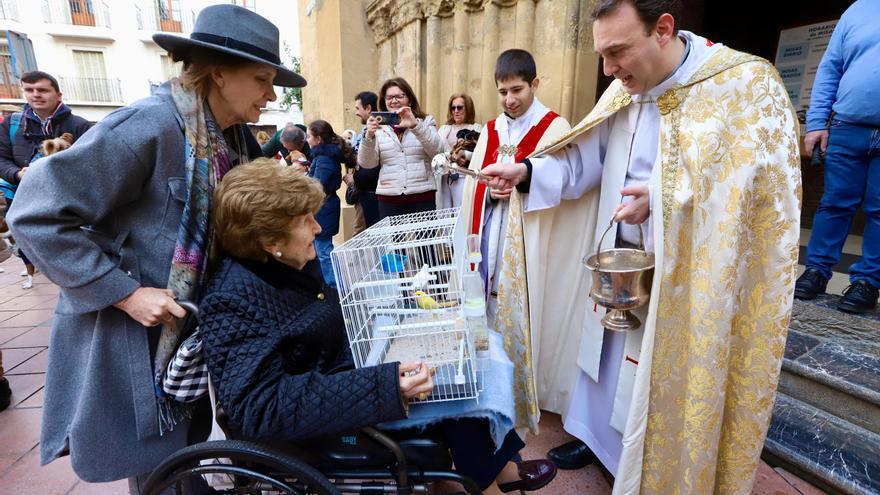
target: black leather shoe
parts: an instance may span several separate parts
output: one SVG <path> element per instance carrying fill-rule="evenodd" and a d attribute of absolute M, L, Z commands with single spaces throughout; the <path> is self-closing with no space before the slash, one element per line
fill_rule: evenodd
<path fill-rule="evenodd" d="M 864 313 L 874 310 L 877 306 L 878 296 L 880 290 L 864 280 L 858 280 L 850 285 L 844 292 L 843 296 L 840 300 L 837 307 L 839 310 L 850 313 Z"/>
<path fill-rule="evenodd" d="M 0 378 L 0 411 L 4 410 L 10 405 L 11 397 L 11 390 L 7 378 Z"/>
<path fill-rule="evenodd" d="M 591 464 L 599 462 L 598 458 L 589 448 L 586 444 L 579 440 L 575 440 L 553 448 L 548 453 L 548 458 L 554 462 L 559 469 L 579 469 Z"/>
<path fill-rule="evenodd" d="M 803 274 L 797 279 L 795 287 L 794 296 L 799 299 L 806 300 L 810 300 L 814 299 L 819 295 L 825 293 L 828 281 L 821 273 L 818 269 L 812 268 L 807 268 Z"/>

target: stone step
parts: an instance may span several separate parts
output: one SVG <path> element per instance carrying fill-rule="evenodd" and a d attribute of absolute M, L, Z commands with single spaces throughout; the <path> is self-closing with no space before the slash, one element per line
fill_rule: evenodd
<path fill-rule="evenodd" d="M 836 296 L 824 296 L 814 301 L 795 301 L 783 363 L 779 391 L 875 433 L 880 433 L 880 316 L 875 313 L 864 315 L 851 315 L 835 310 Z"/>
<path fill-rule="evenodd" d="M 771 464 L 779 465 L 831 492 L 855 495 L 880 495 L 880 435 L 851 423 L 783 393 L 778 392 L 771 424 L 765 444 L 765 456 Z"/>

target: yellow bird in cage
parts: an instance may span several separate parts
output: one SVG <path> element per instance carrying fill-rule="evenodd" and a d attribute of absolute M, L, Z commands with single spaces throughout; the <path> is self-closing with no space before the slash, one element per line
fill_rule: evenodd
<path fill-rule="evenodd" d="M 440 303 L 423 291 L 417 290 L 415 293 L 418 307 L 427 310 L 435 310 L 443 308 L 453 307 L 457 305 L 457 302 L 451 301 Z"/>

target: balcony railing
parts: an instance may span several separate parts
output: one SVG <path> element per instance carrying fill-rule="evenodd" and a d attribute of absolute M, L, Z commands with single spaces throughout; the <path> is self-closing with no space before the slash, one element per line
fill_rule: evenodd
<path fill-rule="evenodd" d="M 119 79 L 97 78 L 82 78 L 60 77 L 60 83 L 62 92 L 66 101 L 90 102 L 99 103 L 111 103 L 122 102 L 121 84 Z"/>
<path fill-rule="evenodd" d="M 20 83 L 8 83 L 6 84 L 0 84 L 0 98 L 9 99 L 23 99 Z"/>
<path fill-rule="evenodd" d="M 173 12 L 165 8 L 161 8 L 154 0 L 149 6 L 145 5 L 140 5 L 136 6 L 136 17 L 139 30 L 181 33 L 187 34 L 191 32 L 192 28 L 192 15 L 186 15 L 182 12 L 175 11 Z"/>
<path fill-rule="evenodd" d="M 109 3 L 105 0 L 43 0 L 42 6 L 44 21 L 50 23 L 110 28 Z"/>
<path fill-rule="evenodd" d="M 18 4 L 17 0 L 0 0 L 0 19 L 19 20 Z"/>

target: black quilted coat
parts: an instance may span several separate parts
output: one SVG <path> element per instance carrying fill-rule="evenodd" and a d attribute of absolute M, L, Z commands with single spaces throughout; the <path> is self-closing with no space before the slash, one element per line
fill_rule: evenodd
<path fill-rule="evenodd" d="M 218 393 L 218 399 L 228 416 L 229 425 L 246 437 L 294 441 L 406 417 L 399 390 L 398 363 L 354 370 L 344 326 L 342 313 L 334 292 L 324 286 L 317 263 L 312 261 L 302 272 L 272 260 L 262 263 L 228 259 L 223 261 L 209 287 L 200 307 L 200 325 L 203 335 L 206 360 Z"/>

